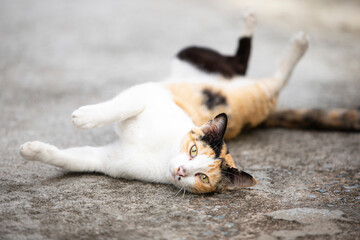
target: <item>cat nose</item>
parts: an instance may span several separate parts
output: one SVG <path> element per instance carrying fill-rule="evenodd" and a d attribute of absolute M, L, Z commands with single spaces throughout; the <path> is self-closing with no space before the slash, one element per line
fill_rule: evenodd
<path fill-rule="evenodd" d="M 179 166 L 181 167 L 178 167 L 176 175 L 177 174 L 179 176 L 185 177 L 186 175 L 187 177 L 187 173 L 184 167 L 183 166 Z"/>

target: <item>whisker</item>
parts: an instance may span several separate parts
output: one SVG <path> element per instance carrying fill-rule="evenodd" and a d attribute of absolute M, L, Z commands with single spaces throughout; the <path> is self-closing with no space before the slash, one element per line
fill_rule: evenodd
<path fill-rule="evenodd" d="M 237 176 L 237 175 L 227 171 L 221 170 L 221 174 L 222 173 L 229 175 Z"/>
<path fill-rule="evenodd" d="M 184 198 L 186 190 L 184 187 L 184 192 L 182 198 Z"/>
<path fill-rule="evenodd" d="M 176 193 L 174 197 L 175 197 L 182 191 L 184 187 L 182 186 L 178 192 Z"/>

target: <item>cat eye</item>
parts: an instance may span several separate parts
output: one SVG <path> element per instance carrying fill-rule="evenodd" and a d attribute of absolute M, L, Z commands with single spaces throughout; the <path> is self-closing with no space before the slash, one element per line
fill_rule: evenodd
<path fill-rule="evenodd" d="M 196 157 L 198 152 L 197 153 L 197 149 L 196 145 L 193 145 L 190 150 L 190 153 L 189 153 L 191 157 L 192 158 Z"/>
<path fill-rule="evenodd" d="M 207 175 L 203 174 L 198 174 L 198 175 L 200 179 L 203 183 L 209 183 L 209 179 Z"/>

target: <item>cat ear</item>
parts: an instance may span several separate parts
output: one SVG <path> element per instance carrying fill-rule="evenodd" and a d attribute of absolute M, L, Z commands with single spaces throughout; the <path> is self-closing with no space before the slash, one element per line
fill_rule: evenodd
<path fill-rule="evenodd" d="M 223 136 L 224 137 L 227 125 L 227 116 L 225 113 L 221 113 L 207 123 L 202 126 L 201 129 L 204 133 L 205 135 L 209 135 L 218 140 L 223 140 Z"/>
<path fill-rule="evenodd" d="M 243 171 L 239 171 L 237 168 L 227 167 L 226 168 L 222 170 L 223 177 L 227 178 L 226 179 L 226 189 L 231 190 L 235 190 L 240 188 L 244 188 L 253 186 L 257 184 L 257 180 L 249 174 Z"/>

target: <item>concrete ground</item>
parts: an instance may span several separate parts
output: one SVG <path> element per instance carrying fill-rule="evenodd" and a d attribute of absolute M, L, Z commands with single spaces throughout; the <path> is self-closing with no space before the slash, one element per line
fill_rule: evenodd
<path fill-rule="evenodd" d="M 211 195 L 176 194 L 178 190 L 171 186 L 116 179 L 98 174 L 76 174 L 36 162 L 25 161 L 18 154 L 19 145 L 28 140 L 42 140 L 62 147 L 105 144 L 116 138 L 110 127 L 84 131 L 76 129 L 71 124 L 70 115 L 73 110 L 82 105 L 106 100 L 135 83 L 160 80 L 167 75 L 170 59 L 180 48 L 194 43 L 216 48 L 226 53 L 232 52 L 242 27 L 240 10 L 247 4 L 255 8 L 259 18 L 249 72 L 250 77 L 268 76 L 272 74 L 290 36 L 298 30 L 305 30 L 311 37 L 311 47 L 295 71 L 291 80 L 281 96 L 280 107 L 318 107 L 322 108 L 341 107 L 354 108 L 360 105 L 360 31 L 359 2 L 348 0 L 339 2 L 334 0 L 265 2 L 258 0 L 251 1 L 147 0 L 64 1 L 58 0 L 0 0 L 0 147 L 0 239 L 262 239 L 360 239 L 360 182 L 360 133 L 329 132 L 274 129 L 258 129 L 242 135 L 228 144 L 237 164 L 256 177 L 259 183 L 253 188 Z"/>

